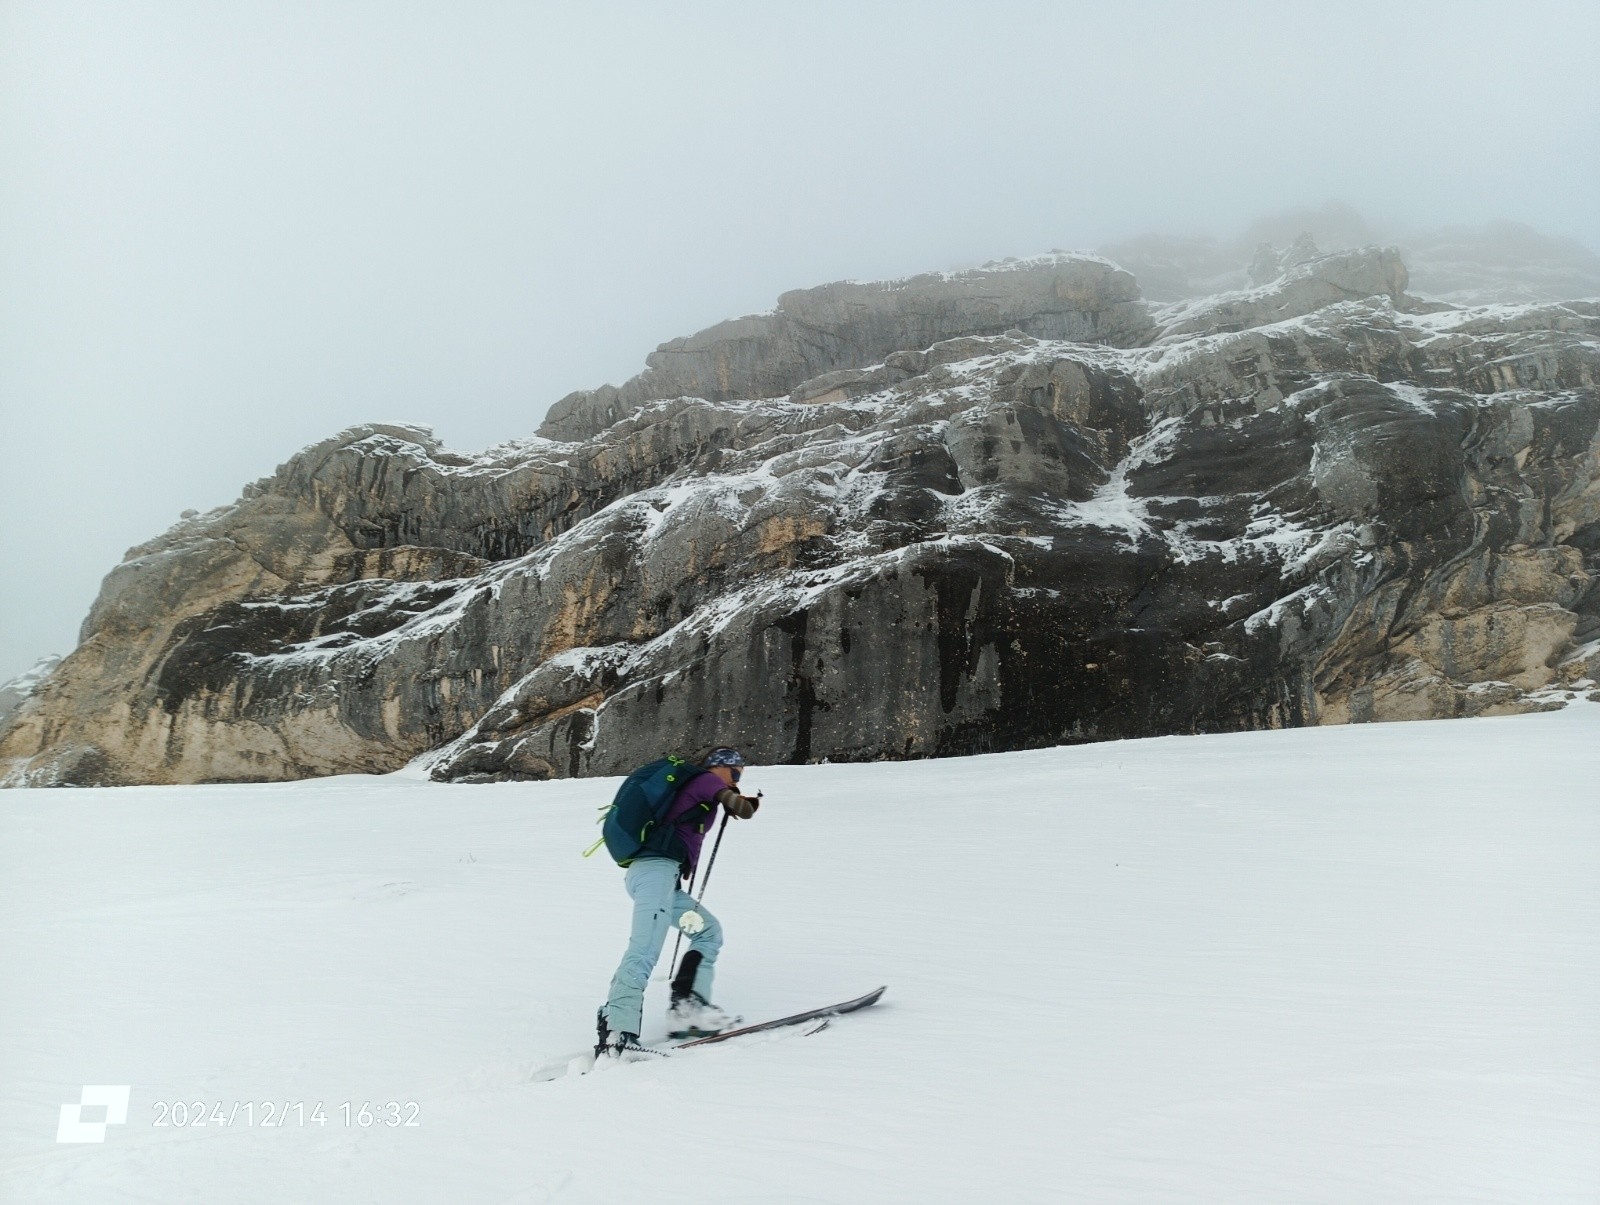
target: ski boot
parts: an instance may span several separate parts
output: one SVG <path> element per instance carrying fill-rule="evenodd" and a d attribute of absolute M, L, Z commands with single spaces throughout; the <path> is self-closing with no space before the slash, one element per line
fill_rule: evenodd
<path fill-rule="evenodd" d="M 673 999 L 669 1010 L 667 1022 L 669 1037 L 674 1039 L 708 1037 L 721 1033 L 738 1025 L 742 1019 L 705 1000 L 697 993 L 690 991 L 686 995 Z"/>
<path fill-rule="evenodd" d="M 671 983 L 671 1002 L 667 1020 L 668 1036 L 675 1039 L 713 1036 L 738 1025 L 742 1018 L 731 1015 L 707 1001 L 693 989 L 702 957 L 699 951 L 691 950 L 685 954 Z"/>
<path fill-rule="evenodd" d="M 657 1056 L 661 1053 L 642 1045 L 637 1034 L 610 1030 L 607 1022 L 604 1007 L 597 1014 L 597 1042 L 594 1049 L 596 1064 L 639 1061 Z"/>

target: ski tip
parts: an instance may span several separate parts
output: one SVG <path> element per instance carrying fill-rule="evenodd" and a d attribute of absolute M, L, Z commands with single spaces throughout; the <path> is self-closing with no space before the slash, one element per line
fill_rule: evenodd
<path fill-rule="evenodd" d="M 883 996 L 887 989 L 887 985 L 883 985 L 860 997 L 855 1000 L 847 1002 L 839 1008 L 839 1012 L 851 1011 L 873 1005 Z"/>

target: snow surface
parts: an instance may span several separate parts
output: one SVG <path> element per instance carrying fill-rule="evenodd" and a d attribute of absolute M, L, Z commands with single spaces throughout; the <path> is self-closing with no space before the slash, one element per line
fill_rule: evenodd
<path fill-rule="evenodd" d="M 615 780 L 446 787 L 403 775 L 267 785 L 6 792 L 0 809 L 0 1200 L 11 1202 L 1225 1202 L 1593 1201 L 1600 1197 L 1600 840 L 1600 705 L 1532 716 L 1144 740 L 942 761 L 753 769 L 745 781 L 767 792 L 759 817 L 730 827 L 706 900 L 729 933 L 716 995 L 729 1007 L 759 1019 L 890 986 L 883 1003 L 814 1035 L 712 1047 L 668 1061 L 536 1084 L 533 1068 L 581 1049 L 624 939 L 629 908 L 614 866 L 578 857 Z M 159 1102 L 323 1102 L 327 1125 L 154 1127 Z M 130 1116 L 99 1144 L 56 1145 L 58 1113 L 87 1084 L 131 1084 Z M 418 1102 L 417 1127 L 344 1125 L 339 1103 Z M 654 984 L 646 1037 L 659 1035 L 664 984 Z"/>

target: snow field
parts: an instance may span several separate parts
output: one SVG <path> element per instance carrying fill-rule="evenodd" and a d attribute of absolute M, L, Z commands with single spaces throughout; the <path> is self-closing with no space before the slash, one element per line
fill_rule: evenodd
<path fill-rule="evenodd" d="M 1537 716 L 1133 741 L 942 761 L 751 769 L 744 782 L 767 796 L 755 820 L 730 824 L 705 903 L 727 928 L 718 1000 L 754 1021 L 890 986 L 882 1003 L 807 1038 L 792 1032 L 550 1083 L 526 1083 L 532 1068 L 582 1049 L 626 936 L 629 908 L 615 867 L 579 857 L 617 780 L 445 787 L 401 775 L 273 785 L 5 792 L 0 803 L 0 1197 L 8 1202 L 757 1202 L 1591 1201 L 1600 1196 L 1600 805 L 1600 707 L 1584 704 Z M 327 1124 L 154 1126 L 164 1104 L 323 1103 Z M 131 1084 L 129 1117 L 99 1144 L 56 1144 L 57 1114 L 88 1084 Z M 416 1102 L 415 1127 L 343 1124 L 342 1102 Z M 655 983 L 645 1037 L 660 1036 L 666 985 Z"/>

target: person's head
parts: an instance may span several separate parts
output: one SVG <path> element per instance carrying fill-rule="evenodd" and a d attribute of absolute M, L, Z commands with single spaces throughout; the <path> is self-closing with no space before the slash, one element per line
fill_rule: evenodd
<path fill-rule="evenodd" d="M 706 769 L 720 778 L 730 786 L 736 785 L 740 779 L 745 760 L 739 751 L 730 747 L 719 747 L 714 749 L 704 758 L 702 763 Z"/>

